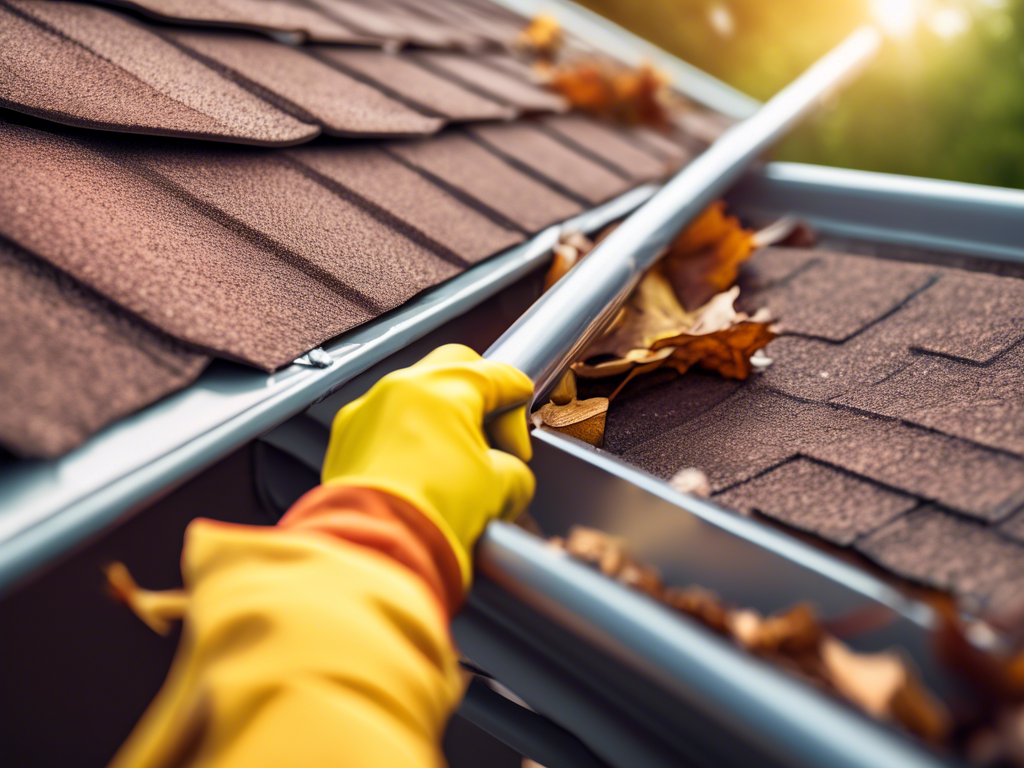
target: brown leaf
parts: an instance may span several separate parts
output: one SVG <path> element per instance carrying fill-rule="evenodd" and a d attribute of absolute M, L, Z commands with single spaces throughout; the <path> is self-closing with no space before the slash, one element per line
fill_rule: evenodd
<path fill-rule="evenodd" d="M 532 19 L 527 26 L 519 34 L 515 42 L 516 49 L 542 61 L 553 61 L 564 43 L 564 36 L 558 20 L 549 14 L 539 14 Z"/>
<path fill-rule="evenodd" d="M 693 308 L 703 305 L 714 296 L 730 288 L 736 281 L 739 267 L 754 251 L 758 241 L 755 233 L 742 227 L 737 217 L 726 215 L 724 202 L 718 201 L 708 208 L 673 241 L 664 259 L 665 274 L 684 307 Z"/>
<path fill-rule="evenodd" d="M 694 618 L 717 633 L 724 635 L 729 635 L 729 613 L 723 605 L 720 598 L 715 594 L 702 588 L 694 586 L 684 588 L 670 587 L 665 589 L 663 593 L 663 601 L 671 607 Z"/>
<path fill-rule="evenodd" d="M 947 709 L 922 684 L 910 663 L 895 651 L 865 654 L 856 652 L 824 630 L 813 608 L 804 602 L 784 612 L 766 617 L 751 609 L 729 610 L 717 595 L 698 587 L 664 587 L 657 569 L 634 560 L 621 540 L 591 528 L 573 527 L 566 541 L 551 540 L 575 558 L 598 567 L 604 574 L 653 597 L 801 679 L 831 691 L 875 718 L 900 724 L 909 731 L 935 744 L 948 742 L 952 723 Z M 1015 749 L 1024 745 L 1024 721 L 1019 710 L 1006 710 L 1001 732 L 990 734 L 1001 754 L 1013 754 Z"/>
<path fill-rule="evenodd" d="M 951 728 L 950 717 L 944 706 L 921 684 L 905 659 L 895 652 L 859 654 L 834 638 L 826 637 L 821 646 L 821 655 L 829 681 L 842 696 L 876 718 L 895 721 L 911 732 L 933 743 L 941 743 L 947 739 Z"/>
<path fill-rule="evenodd" d="M 670 113 L 676 101 L 669 89 L 669 79 L 665 74 L 646 63 L 634 68 L 628 68 L 612 61 L 592 58 L 579 60 L 541 71 L 551 88 L 562 95 L 573 107 L 619 123 L 630 125 L 643 125 L 666 128 L 670 125 Z"/>
<path fill-rule="evenodd" d="M 693 313 L 686 312 L 679 303 L 661 269 L 656 266 L 644 278 L 623 309 L 613 326 L 587 349 L 581 362 L 574 364 L 573 369 L 582 378 L 602 378 L 632 371 L 634 375 L 666 365 L 682 373 L 696 364 L 730 378 L 746 379 L 752 371 L 751 356 L 774 338 L 775 334 L 766 315 L 760 312 L 752 318 L 733 309 L 739 293 L 738 287 L 720 294 Z M 585 362 L 603 355 L 611 355 L 612 359 L 593 363 Z"/>
<path fill-rule="evenodd" d="M 594 243 L 582 233 L 576 232 L 569 232 L 560 235 L 558 244 L 553 248 L 554 257 L 544 280 L 543 291 L 547 291 L 571 269 L 576 264 L 594 248 Z"/>
<path fill-rule="evenodd" d="M 609 399 L 599 397 L 581 401 L 574 399 L 563 405 L 552 403 L 545 404 L 532 415 L 535 426 L 546 427 L 583 441 L 596 447 L 602 447 Z"/>

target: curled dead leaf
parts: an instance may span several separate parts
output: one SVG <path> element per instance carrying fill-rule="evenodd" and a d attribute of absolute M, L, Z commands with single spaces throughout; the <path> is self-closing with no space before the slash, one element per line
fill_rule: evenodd
<path fill-rule="evenodd" d="M 553 391 L 551 397 L 551 402 L 538 409 L 531 417 L 535 427 L 546 427 L 588 443 L 596 447 L 602 447 L 609 399 L 600 397 L 578 401 L 575 375 L 571 370 L 566 372 Z"/>
<path fill-rule="evenodd" d="M 556 18 L 549 14 L 539 14 L 531 19 L 529 23 L 519 34 L 515 42 L 514 47 L 521 52 L 542 61 L 550 62 L 555 59 L 564 42 L 564 37 L 561 26 Z"/>
<path fill-rule="evenodd" d="M 767 314 L 759 313 L 752 317 L 736 311 L 734 305 L 739 293 L 738 287 L 720 294 L 691 314 L 682 308 L 662 271 L 656 266 L 644 278 L 625 306 L 615 324 L 586 350 L 583 361 L 572 365 L 578 377 L 593 379 L 630 373 L 613 396 L 633 377 L 663 366 L 671 367 L 681 374 L 696 364 L 729 378 L 746 379 L 754 369 L 750 358 L 776 336 Z M 610 360 L 589 361 L 601 356 L 612 356 Z"/>
<path fill-rule="evenodd" d="M 538 409 L 533 416 L 535 426 L 546 427 L 588 443 L 596 447 L 602 447 L 609 399 L 599 397 L 580 401 L 574 399 L 564 405 L 549 403 Z"/>
<path fill-rule="evenodd" d="M 661 71 L 646 63 L 634 68 L 629 68 L 610 60 L 586 58 L 542 70 L 541 74 L 552 89 L 559 93 L 575 108 L 620 123 L 630 125 L 646 125 L 666 129 L 670 124 L 670 115 L 678 102 L 669 89 L 669 78 Z"/>
<path fill-rule="evenodd" d="M 725 635 L 729 634 L 729 613 L 718 596 L 712 592 L 696 586 L 690 586 L 685 588 L 671 587 L 665 589 L 663 595 L 664 602 L 671 607 L 696 619 L 706 626 L 719 634 Z"/>
<path fill-rule="evenodd" d="M 663 260 L 665 274 L 683 306 L 690 309 L 703 305 L 714 296 L 733 286 L 738 276 L 739 267 L 758 249 L 785 240 L 800 225 L 796 219 L 784 218 L 759 231 L 746 230 L 736 217 L 726 214 L 724 201 L 715 201 L 671 243 Z"/>
<path fill-rule="evenodd" d="M 594 248 L 594 243 L 580 232 L 569 232 L 560 234 L 559 241 L 553 249 L 553 260 L 545 277 L 543 289 L 546 292 L 586 255 Z"/>
<path fill-rule="evenodd" d="M 832 692 L 877 719 L 900 724 L 910 732 L 935 744 L 947 742 L 951 731 L 951 717 L 942 703 L 923 686 L 910 662 L 897 652 L 857 653 L 824 629 L 812 607 L 804 602 L 784 612 L 765 617 L 753 610 L 728 608 L 717 595 L 699 587 L 664 587 L 658 570 L 635 560 L 620 539 L 590 528 L 574 527 L 565 541 L 551 540 L 574 558 L 597 567 L 604 574 L 653 597 L 798 678 Z M 1003 754 L 1011 754 L 1013 746 L 1024 741 L 1007 737 L 997 744 Z M 1016 709 L 1017 718 L 1007 718 L 1011 737 L 1024 723 Z"/>

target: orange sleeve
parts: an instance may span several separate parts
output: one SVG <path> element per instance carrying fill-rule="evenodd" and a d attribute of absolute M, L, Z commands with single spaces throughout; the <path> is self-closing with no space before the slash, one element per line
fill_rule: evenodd
<path fill-rule="evenodd" d="M 274 529 L 196 520 L 188 528 L 182 562 L 187 597 L 182 644 L 164 687 L 115 759 L 114 766 L 199 766 L 214 768 L 248 768 L 323 765 L 416 767 L 444 765 L 439 743 L 446 721 L 462 696 L 463 686 L 447 620 L 463 599 L 459 566 L 444 536 L 409 504 L 377 491 L 326 484 L 303 496 Z"/>

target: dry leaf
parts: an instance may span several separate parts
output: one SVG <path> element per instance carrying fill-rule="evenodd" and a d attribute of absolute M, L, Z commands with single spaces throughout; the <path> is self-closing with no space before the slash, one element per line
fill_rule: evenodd
<path fill-rule="evenodd" d="M 909 731 L 936 744 L 949 741 L 950 717 L 944 706 L 922 685 L 909 662 L 896 652 L 858 654 L 825 630 L 810 604 L 799 604 L 784 612 L 766 617 L 751 609 L 734 610 L 726 607 L 717 595 L 698 587 L 664 587 L 657 569 L 634 560 L 620 540 L 595 529 L 573 527 L 567 540 L 553 539 L 551 543 L 577 559 L 598 567 L 604 574 L 654 597 L 801 679 L 831 691 L 875 718 L 900 724 Z M 1024 722 L 1016 709 L 1004 720 L 1001 732 L 992 732 L 989 739 L 1002 754 L 1012 754 L 1014 747 L 1024 745 Z"/>
<path fill-rule="evenodd" d="M 552 403 L 545 404 L 533 414 L 534 425 L 538 427 L 546 427 L 588 443 L 596 447 L 602 447 L 609 399 L 601 397 L 581 401 L 574 399 L 563 405 Z"/>
<path fill-rule="evenodd" d="M 552 89 L 559 93 L 575 108 L 627 125 L 643 125 L 666 128 L 670 125 L 670 114 L 677 102 L 669 88 L 669 79 L 665 74 L 646 63 L 635 68 L 628 68 L 609 60 L 581 59 L 573 62 L 544 70 L 540 72 Z"/>
<path fill-rule="evenodd" d="M 555 59 L 564 42 L 564 37 L 560 24 L 556 18 L 548 14 L 539 14 L 530 21 L 526 28 L 520 32 L 515 42 L 515 48 L 520 51 L 539 60 L 549 62 Z"/>
<path fill-rule="evenodd" d="M 751 356 L 776 337 L 767 315 L 763 312 L 751 317 L 735 310 L 734 303 L 740 293 L 738 287 L 721 294 L 691 314 L 682 308 L 660 266 L 656 266 L 643 279 L 610 329 L 587 349 L 583 356 L 584 362 L 608 354 L 612 359 L 593 363 L 580 362 L 573 365 L 574 373 L 584 378 L 602 378 L 629 372 L 630 376 L 620 387 L 633 377 L 665 365 L 682 373 L 697 364 L 729 378 L 746 379 L 752 371 Z"/>
<path fill-rule="evenodd" d="M 595 243 L 580 232 L 569 232 L 560 234 L 559 241 L 553 249 L 554 256 L 544 281 L 543 291 L 547 291 L 571 269 L 576 264 L 594 248 Z"/>
<path fill-rule="evenodd" d="M 723 605 L 721 599 L 713 593 L 696 586 L 690 586 L 685 588 L 670 587 L 665 589 L 663 593 L 663 601 L 671 607 L 694 618 L 717 633 L 725 635 L 729 634 L 729 613 Z"/>
<path fill-rule="evenodd" d="M 756 233 L 743 228 L 736 217 L 725 214 L 725 202 L 719 201 L 710 206 L 673 241 L 663 261 L 665 274 L 684 308 L 694 308 L 703 305 L 713 296 L 730 288 L 736 282 L 739 267 L 761 243 Z"/>
<path fill-rule="evenodd" d="M 596 447 L 602 447 L 609 399 L 599 397 L 581 401 L 577 400 L 576 375 L 570 370 L 563 376 L 551 394 L 551 402 L 538 409 L 531 417 L 534 427 L 546 427 L 588 443 Z"/>

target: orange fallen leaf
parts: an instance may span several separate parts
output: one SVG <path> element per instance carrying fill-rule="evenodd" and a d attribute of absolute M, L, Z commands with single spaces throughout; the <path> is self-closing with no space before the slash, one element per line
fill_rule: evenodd
<path fill-rule="evenodd" d="M 543 289 L 546 292 L 574 266 L 594 248 L 595 243 L 581 233 L 577 232 L 561 233 L 558 242 L 553 249 L 553 260 L 545 277 Z"/>
<path fill-rule="evenodd" d="M 715 295 L 730 288 L 736 282 L 739 266 L 760 246 L 757 233 L 743 228 L 737 218 L 726 214 L 724 202 L 718 201 L 709 207 L 672 242 L 663 261 L 665 274 L 684 307 L 693 308 L 703 305 Z"/>
<path fill-rule="evenodd" d="M 525 28 L 519 34 L 515 42 L 515 47 L 520 51 L 544 61 L 553 61 L 564 43 L 564 37 L 560 24 L 556 18 L 548 14 L 541 14 L 534 17 Z"/>
<path fill-rule="evenodd" d="M 768 314 L 760 311 L 752 317 L 735 310 L 734 303 L 740 293 L 737 287 L 720 294 L 691 314 L 682 308 L 660 266 L 656 266 L 645 276 L 610 329 L 587 349 L 581 362 L 574 364 L 573 369 L 580 377 L 593 379 L 630 373 L 610 399 L 632 378 L 663 366 L 670 367 L 683 374 L 696 364 L 729 378 L 746 379 L 754 369 L 750 359 L 755 352 L 768 344 L 775 336 Z M 585 362 L 601 356 L 612 356 L 610 360 Z"/>
<path fill-rule="evenodd" d="M 594 59 L 582 59 L 539 72 L 552 89 L 559 93 L 575 108 L 625 125 L 645 125 L 666 129 L 670 124 L 670 113 L 676 101 L 669 88 L 669 79 L 665 74 L 646 63 L 634 68 L 628 68 L 610 61 Z"/>
<path fill-rule="evenodd" d="M 948 742 L 951 730 L 951 718 L 944 705 L 924 687 L 910 662 L 897 652 L 858 653 L 826 631 L 810 604 L 801 603 L 786 611 L 765 617 L 755 610 L 730 608 L 715 594 L 698 586 L 664 588 L 658 569 L 633 559 L 622 540 L 593 529 L 574 526 L 566 540 L 554 539 L 550 542 L 578 560 L 593 565 L 606 575 L 653 597 L 800 679 L 833 693 L 877 719 L 898 723 L 912 733 L 936 744 Z M 1024 722 L 1018 718 L 1013 725 Z"/>

